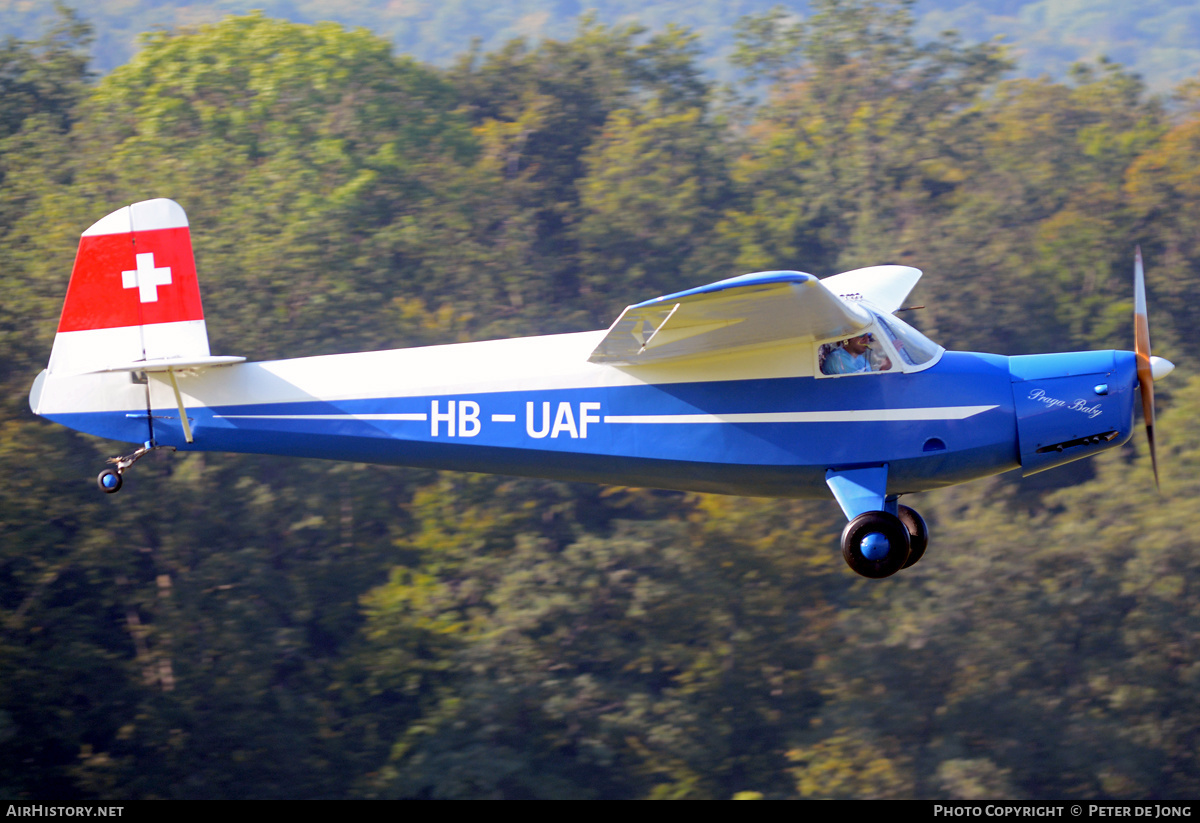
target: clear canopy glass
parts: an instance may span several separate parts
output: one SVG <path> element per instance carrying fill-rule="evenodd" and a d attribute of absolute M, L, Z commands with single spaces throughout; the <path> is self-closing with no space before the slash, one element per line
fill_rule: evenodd
<path fill-rule="evenodd" d="M 875 312 L 875 317 L 882 332 L 887 335 L 889 341 L 907 367 L 919 367 L 933 360 L 941 352 L 941 347 L 926 337 L 920 332 L 895 316 L 883 317 Z"/>

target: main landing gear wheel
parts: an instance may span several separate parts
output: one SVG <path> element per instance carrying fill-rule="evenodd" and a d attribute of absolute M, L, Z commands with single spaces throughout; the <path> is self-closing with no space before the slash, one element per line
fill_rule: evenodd
<path fill-rule="evenodd" d="M 859 515 L 849 522 L 843 531 L 841 544 L 843 556 L 850 568 L 861 576 L 876 579 L 887 577 L 895 573 L 905 566 L 910 554 L 909 531 L 898 517 L 882 511 L 871 511 Z"/>
<path fill-rule="evenodd" d="M 908 558 L 902 568 L 909 568 L 918 562 L 924 554 L 928 545 L 929 535 L 928 527 L 920 514 L 910 507 L 900 505 L 898 511 L 898 518 L 908 531 L 910 543 L 910 550 Z"/>
<path fill-rule="evenodd" d="M 121 475 L 116 470 L 106 469 L 99 474 L 97 478 L 97 484 L 100 490 L 106 493 L 111 494 L 115 493 L 121 489 L 123 482 Z"/>

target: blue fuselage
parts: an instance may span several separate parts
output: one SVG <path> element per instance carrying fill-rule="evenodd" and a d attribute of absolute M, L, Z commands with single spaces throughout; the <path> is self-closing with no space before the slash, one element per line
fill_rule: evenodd
<path fill-rule="evenodd" d="M 1029 474 L 1123 443 L 1131 435 L 1135 370 L 1132 352 L 1105 351 L 1016 357 L 948 351 L 925 370 L 840 377 L 776 376 L 662 383 L 630 377 L 636 370 L 594 366 L 588 377 L 533 385 L 524 377 L 510 391 L 484 379 L 455 388 L 426 391 L 389 391 L 403 365 L 335 359 L 381 357 L 381 353 L 314 358 L 329 375 L 320 391 L 288 376 L 302 373 L 299 360 L 241 364 L 180 378 L 195 442 L 186 443 L 174 400 L 160 376 L 151 375 L 142 387 L 129 375 L 41 376 L 30 397 L 36 411 L 80 431 L 132 442 L 152 441 L 186 450 L 274 454 L 758 496 L 799 497 L 826 496 L 825 472 L 887 464 L 887 492 L 896 494 L 937 488 L 1022 467 Z M 60 399 L 74 391 L 101 395 L 104 381 L 118 381 L 129 402 L 108 402 L 103 410 L 76 411 Z M 338 369 L 376 375 L 372 397 L 341 387 Z"/>

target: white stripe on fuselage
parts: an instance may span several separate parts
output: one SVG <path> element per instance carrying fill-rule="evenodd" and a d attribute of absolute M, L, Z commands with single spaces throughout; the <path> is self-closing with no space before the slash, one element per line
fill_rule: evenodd
<path fill-rule="evenodd" d="M 213 415 L 213 419 L 248 419 L 271 420 L 351 420 L 374 421 L 426 421 L 429 416 L 423 413 L 396 413 L 394 414 L 251 414 Z"/>
<path fill-rule="evenodd" d="M 804 412 L 654 415 L 609 415 L 602 417 L 605 424 L 735 424 L 758 423 L 823 423 L 961 420 L 995 409 L 996 405 L 940 407 L 896 409 L 871 409 Z M 399 413 L 395 414 L 252 414 L 214 415 L 214 419 L 408 421 L 423 422 L 428 420 L 428 415 L 421 413 Z M 516 422 L 516 415 L 492 414 L 492 422 Z"/>
<path fill-rule="evenodd" d="M 658 415 L 610 415 L 603 418 L 603 423 L 632 424 L 790 423 L 894 422 L 905 421 L 960 420 L 997 408 L 996 404 L 973 406 L 939 407 L 896 409 L 861 409 L 803 412 Z"/>

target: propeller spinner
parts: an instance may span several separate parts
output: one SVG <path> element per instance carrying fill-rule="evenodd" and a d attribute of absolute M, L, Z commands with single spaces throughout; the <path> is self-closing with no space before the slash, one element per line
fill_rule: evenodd
<path fill-rule="evenodd" d="M 1143 266 L 1140 245 L 1135 251 L 1135 352 L 1137 360 L 1137 372 L 1141 395 L 1145 422 L 1156 486 L 1159 487 L 1154 430 L 1155 419 L 1153 381 L 1163 377 L 1174 369 L 1174 365 L 1164 358 L 1152 356 L 1149 337 Z"/>

